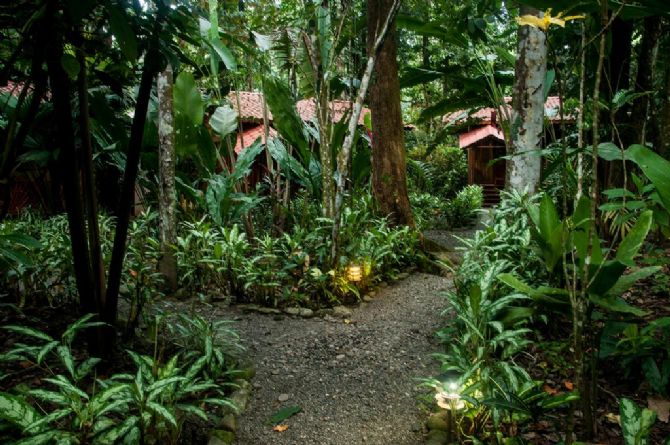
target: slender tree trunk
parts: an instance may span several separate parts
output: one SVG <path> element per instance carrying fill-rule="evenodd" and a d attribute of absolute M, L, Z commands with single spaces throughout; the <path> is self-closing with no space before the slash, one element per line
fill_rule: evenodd
<path fill-rule="evenodd" d="M 159 216 L 159 235 L 161 256 L 158 263 L 159 270 L 166 280 L 166 286 L 172 293 L 176 290 L 178 282 L 177 277 L 177 265 L 172 246 L 176 244 L 177 237 L 176 228 L 176 214 L 175 159 L 173 109 L 173 68 L 169 65 L 157 76 L 158 118 L 159 156 L 158 212 Z"/>
<path fill-rule="evenodd" d="M 664 156 L 670 156 L 670 54 L 666 53 L 665 57 L 666 63 L 664 81 L 664 89 L 662 90 L 663 104 L 660 114 L 659 136 L 659 142 L 657 150 Z"/>
<path fill-rule="evenodd" d="M 515 83 L 513 93 L 512 142 L 511 153 L 513 157 L 507 161 L 507 188 L 521 192 L 535 193 L 539 187 L 541 168 L 541 158 L 539 154 L 543 137 L 544 121 L 544 91 L 547 68 L 547 57 L 546 34 L 539 29 L 531 26 L 520 26 L 518 32 L 518 56 L 515 72 Z M 542 16 L 538 10 L 525 6 L 521 6 L 519 15 L 529 15 Z"/>
<path fill-rule="evenodd" d="M 414 222 L 408 196 L 406 177 L 406 166 L 403 123 L 400 102 L 395 24 L 391 24 L 378 56 L 374 71 L 375 80 L 370 89 L 369 103 L 372 113 L 373 136 L 372 143 L 372 192 L 382 214 L 388 217 L 392 224 L 413 226 Z M 370 35 L 376 37 L 378 28 L 386 18 L 394 2 L 393 0 L 368 0 L 368 28 Z M 376 38 L 370 38 L 369 42 L 373 43 Z"/>
<path fill-rule="evenodd" d="M 640 93 L 651 92 L 654 88 L 654 74 L 659 40 L 661 39 L 662 25 L 660 16 L 653 16 L 644 19 L 644 27 L 643 36 L 639 51 L 635 91 Z M 647 139 L 649 108 L 650 100 L 653 96 L 650 93 L 639 98 L 634 102 L 631 117 L 631 122 L 633 137 L 632 141 L 624 141 L 627 143 L 636 143 L 645 144 Z"/>
<path fill-rule="evenodd" d="M 79 120 L 81 147 L 80 155 L 82 174 L 83 196 L 85 200 L 91 273 L 94 284 L 92 290 L 96 305 L 99 310 L 105 291 L 105 272 L 102 254 L 98 218 L 98 206 L 93 163 L 93 153 L 90 128 L 88 92 L 88 83 L 85 53 L 80 49 L 77 53 L 80 70 L 78 78 Z"/>
<path fill-rule="evenodd" d="M 118 298 L 124 259 L 126 251 L 126 245 L 130 214 L 135 195 L 135 190 L 144 130 L 151 90 L 156 72 L 157 55 L 152 48 L 146 55 L 132 123 L 125 169 L 117 215 L 117 222 L 111 259 L 109 267 L 107 290 L 102 319 L 113 327 L 116 323 L 118 307 Z M 109 335 L 107 339 L 110 343 L 106 345 L 106 351 L 111 351 L 115 342 L 115 335 Z"/>
<path fill-rule="evenodd" d="M 334 222 L 332 232 L 332 239 L 331 260 L 335 264 L 339 247 L 339 233 L 341 222 L 341 214 L 346 186 L 349 176 L 349 165 L 351 161 L 351 153 L 358 123 L 375 65 L 376 60 L 385 38 L 394 20 L 400 6 L 400 0 L 394 0 L 384 20 L 377 29 L 375 40 L 369 52 L 365 70 L 363 74 L 353 107 L 352 113 L 349 119 L 347 131 L 341 148 L 337 156 L 338 176 L 337 174 L 334 214 Z M 370 14 L 370 7 L 367 12 Z"/>
<path fill-rule="evenodd" d="M 47 50 L 47 64 L 50 80 L 52 98 L 57 127 L 57 142 L 60 149 L 59 163 L 63 178 L 63 189 L 67 212 L 75 275 L 80 304 L 80 310 L 83 314 L 99 312 L 92 290 L 94 287 L 90 264 L 89 249 L 87 240 L 86 223 L 83 205 L 79 161 L 75 144 L 75 138 L 72 124 L 74 120 L 71 107 L 70 84 L 68 77 L 61 65 L 61 59 L 63 55 L 63 43 L 55 32 Z M 95 348 L 96 338 L 89 338 L 90 347 Z"/>

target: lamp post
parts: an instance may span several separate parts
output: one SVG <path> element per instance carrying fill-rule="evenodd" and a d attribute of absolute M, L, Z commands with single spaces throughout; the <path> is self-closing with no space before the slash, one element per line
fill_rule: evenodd
<path fill-rule="evenodd" d="M 455 426 L 455 419 L 456 411 L 465 408 L 465 402 L 461 399 L 459 391 L 459 385 L 454 381 L 444 383 L 443 390 L 439 391 L 435 396 L 438 406 L 446 410 L 447 418 L 447 439 L 448 443 L 453 443 L 455 435 L 458 436 Z"/>

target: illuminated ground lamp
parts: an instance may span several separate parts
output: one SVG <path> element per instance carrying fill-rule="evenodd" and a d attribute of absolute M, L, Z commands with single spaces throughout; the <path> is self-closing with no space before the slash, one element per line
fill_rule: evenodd
<path fill-rule="evenodd" d="M 447 443 L 451 443 L 454 441 L 455 425 L 454 419 L 457 411 L 465 408 L 465 402 L 461 399 L 459 391 L 459 386 L 455 381 L 445 382 L 443 386 L 446 390 L 439 391 L 435 396 L 435 398 L 439 407 L 447 410 L 447 423 L 448 427 L 447 432 Z"/>
<path fill-rule="evenodd" d="M 347 279 L 351 282 L 358 282 L 362 281 L 363 275 L 362 267 L 359 265 L 349 265 L 346 270 L 346 275 Z"/>

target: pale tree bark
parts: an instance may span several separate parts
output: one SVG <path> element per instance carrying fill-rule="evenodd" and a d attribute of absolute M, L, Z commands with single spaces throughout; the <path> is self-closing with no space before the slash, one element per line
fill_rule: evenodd
<path fill-rule="evenodd" d="M 339 246 L 339 231 L 341 223 L 341 213 L 347 182 L 349 178 L 349 165 L 351 161 L 351 152 L 358 123 L 377 58 L 389 29 L 394 21 L 400 5 L 400 0 L 393 0 L 382 25 L 377 27 L 378 31 L 368 55 L 367 62 L 349 121 L 346 135 L 342 146 L 337 155 L 337 171 L 334 217 L 334 221 L 332 233 L 332 242 L 331 259 L 335 262 Z"/>
<path fill-rule="evenodd" d="M 372 145 L 372 192 L 383 216 L 388 216 L 391 224 L 412 226 L 414 222 L 408 196 L 406 177 L 406 166 L 403 123 L 400 102 L 400 89 L 398 75 L 397 48 L 395 37 L 395 24 L 392 23 L 379 53 L 374 71 L 375 79 L 370 88 L 369 102 L 372 113 L 373 136 Z M 371 37 L 368 41 L 372 44 L 380 26 L 393 5 L 394 0 L 368 0 L 367 26 Z"/>
<path fill-rule="evenodd" d="M 518 56 L 515 71 L 515 81 L 513 93 L 512 132 L 512 147 L 508 148 L 509 154 L 513 156 L 507 162 L 507 188 L 521 192 L 535 193 L 538 189 L 540 181 L 541 165 L 541 159 L 539 155 L 543 134 L 544 108 L 544 90 L 547 68 L 547 55 L 546 36 L 543 31 L 534 26 L 519 26 L 518 35 Z M 519 15 L 529 15 L 542 16 L 538 10 L 525 6 L 521 6 Z"/>
<path fill-rule="evenodd" d="M 638 70 L 635 85 L 635 90 L 640 93 L 649 92 L 654 89 L 654 74 L 656 63 L 659 41 L 662 35 L 662 22 L 659 16 L 649 17 L 644 20 L 644 30 L 638 60 Z M 634 101 L 632 114 L 633 140 L 624 142 L 644 144 L 647 142 L 648 122 L 650 101 L 651 95 L 645 95 Z"/>
<path fill-rule="evenodd" d="M 158 264 L 160 273 L 164 275 L 167 288 L 173 292 L 177 287 L 177 268 L 172 246 L 176 244 L 176 217 L 175 158 L 173 114 L 173 96 L 172 92 L 173 80 L 172 68 L 169 64 L 166 69 L 157 76 L 158 114 L 159 158 L 158 210 L 159 216 L 159 235 L 161 256 Z"/>

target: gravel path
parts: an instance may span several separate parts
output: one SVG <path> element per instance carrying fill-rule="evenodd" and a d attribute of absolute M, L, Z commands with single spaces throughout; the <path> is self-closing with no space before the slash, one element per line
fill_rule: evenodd
<path fill-rule="evenodd" d="M 236 327 L 246 344 L 257 373 L 252 382 L 254 388 L 250 403 L 240 420 L 237 445 L 352 445 L 357 444 L 380 445 L 416 445 L 422 443 L 425 414 L 421 409 L 421 395 L 430 394 L 429 390 L 419 387 L 416 379 L 436 374 L 437 363 L 429 356 L 440 349 L 433 333 L 445 323 L 441 313 L 445 305 L 439 294 L 452 284 L 447 278 L 418 273 L 380 290 L 372 301 L 360 305 L 345 319 L 330 317 L 307 319 L 242 312 L 234 308 L 226 309 L 226 316 L 237 319 Z M 268 418 L 280 408 L 299 405 L 303 411 L 284 422 L 289 428 L 283 432 L 274 432 Z"/>

